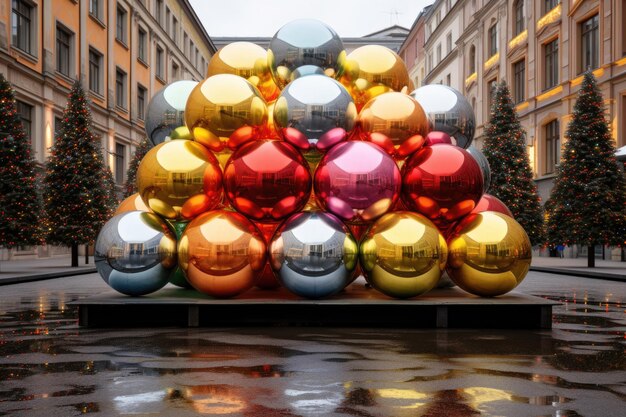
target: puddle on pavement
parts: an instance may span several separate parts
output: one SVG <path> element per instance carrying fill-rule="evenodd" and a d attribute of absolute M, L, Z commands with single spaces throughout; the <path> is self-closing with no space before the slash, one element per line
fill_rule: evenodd
<path fill-rule="evenodd" d="M 23 297 L 0 310 L 0 415 L 25 416 L 50 404 L 68 415 L 98 413 L 105 415 L 152 414 L 179 416 L 196 415 L 288 416 L 331 415 L 359 416 L 520 415 L 573 417 L 592 414 L 596 405 L 588 398 L 596 396 L 603 409 L 621 409 L 626 399 L 626 331 L 624 303 L 615 297 L 574 297 L 570 294 L 544 296 L 565 303 L 553 309 L 553 331 L 443 330 L 327 329 L 288 328 L 206 329 L 82 329 L 77 326 L 77 310 L 65 304 L 76 294 L 50 294 L 45 297 Z"/>

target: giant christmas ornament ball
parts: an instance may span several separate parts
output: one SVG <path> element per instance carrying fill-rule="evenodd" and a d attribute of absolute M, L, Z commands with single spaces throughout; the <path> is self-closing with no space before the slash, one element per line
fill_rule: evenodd
<path fill-rule="evenodd" d="M 195 140 L 215 152 L 220 152 L 226 149 L 234 150 L 243 143 L 257 137 L 263 130 L 267 128 L 268 112 L 266 103 L 258 89 L 248 81 L 241 77 L 231 74 L 218 74 L 210 77 L 201 82 L 190 94 L 185 111 L 185 121 Z"/>
<path fill-rule="evenodd" d="M 221 202 L 222 194 L 222 172 L 214 155 L 200 144 L 189 140 L 176 140 L 163 143 L 154 147 L 145 155 L 138 168 L 137 175 L 137 186 L 140 194 L 145 204 L 156 213 L 168 219 L 191 219 L 199 214 L 214 208 Z"/>
<path fill-rule="evenodd" d="M 501 200 L 494 196 L 489 194 L 483 194 L 476 206 L 471 213 L 474 214 L 483 212 L 488 211 L 492 211 L 501 213 L 509 216 L 510 217 L 514 217 L 509 209 Z"/>
<path fill-rule="evenodd" d="M 136 211 L 136 210 L 149 212 L 153 211 L 144 203 L 139 193 L 134 193 L 128 197 L 123 200 L 119 205 L 114 214 L 115 215 L 130 211 Z"/>
<path fill-rule="evenodd" d="M 224 172 L 224 185 L 226 196 L 233 207 L 239 212 L 256 221 L 279 221 L 300 210 L 304 207 L 310 196 L 312 181 L 308 166 L 301 154 L 288 143 L 270 140 L 261 140 L 245 144 L 231 156 L 226 165 Z"/>
<path fill-rule="evenodd" d="M 358 244 L 352 236 L 346 226 L 331 214 L 320 212 L 302 212 L 292 216 L 279 228 L 270 245 L 270 262 L 276 272 L 281 283 L 292 292 L 300 296 L 308 298 L 323 298 L 339 292 L 351 282 L 357 264 L 358 252 Z"/>
<path fill-rule="evenodd" d="M 152 98 L 148 104 L 146 111 L 144 124 L 146 133 L 152 144 L 157 145 L 163 142 L 170 135 L 172 130 L 176 129 L 185 124 L 185 111 L 187 100 L 192 91 L 198 84 L 198 82 L 189 80 L 182 80 L 173 82 L 157 92 Z"/>
<path fill-rule="evenodd" d="M 473 146 L 468 146 L 467 150 L 478 163 L 481 169 L 483 176 L 484 183 L 483 187 L 484 193 L 488 192 L 490 186 L 491 180 L 491 171 L 489 163 L 487 159 L 484 154 L 480 150 Z"/>
<path fill-rule="evenodd" d="M 158 290 L 167 284 L 168 280 L 176 265 L 176 240 L 169 230 L 166 224 L 155 214 L 141 211 L 129 211 L 117 215 L 112 218 L 103 226 L 96 240 L 94 257 L 96 268 L 107 284 L 117 291 L 127 295 L 136 296 L 148 294 Z"/>
<path fill-rule="evenodd" d="M 305 156 L 310 152 L 324 152 L 347 137 L 347 132 L 352 130 L 357 114 L 355 105 L 351 97 L 342 85 L 333 79 L 324 75 L 310 75 L 294 80 L 283 90 L 274 107 L 274 121 L 285 140 L 304 152 Z"/>
<path fill-rule="evenodd" d="M 208 64 L 207 77 L 220 74 L 233 74 L 244 78 L 257 88 L 266 101 L 270 102 L 276 99 L 280 93 L 280 90 L 273 80 L 267 61 L 267 51 L 258 45 L 250 42 L 242 42 L 233 42 L 221 48 L 210 60 Z"/>
<path fill-rule="evenodd" d="M 399 298 L 408 298 L 420 295 L 430 290 L 436 286 L 445 267 L 446 259 L 446 246 L 445 241 L 434 224 L 422 215 L 410 212 L 393 212 L 385 215 L 375 222 L 364 237 L 360 247 L 360 254 L 361 266 L 369 283 L 375 288 L 389 296 Z"/>
<path fill-rule="evenodd" d="M 266 246 L 259 230 L 248 220 L 240 214 L 228 211 L 216 210 L 201 215 L 189 223 L 178 244 L 179 258 L 179 264 L 185 273 L 188 282 L 200 292 L 219 298 L 233 297 L 252 287 L 265 265 L 266 257 Z"/>
<path fill-rule="evenodd" d="M 431 130 L 444 132 L 451 136 L 456 142 L 456 145 L 463 148 L 469 147 L 474 137 L 475 129 L 475 117 L 473 108 L 466 98 L 458 91 L 450 87 L 439 84 L 431 84 L 420 87 L 409 94 L 418 101 L 429 118 L 431 125 Z"/>
<path fill-rule="evenodd" d="M 531 243 L 524 229 L 512 218 L 501 213 L 487 211 L 476 214 L 470 214 L 454 227 L 448 240 L 449 252 L 447 267 L 447 271 L 451 279 L 462 289 L 475 295 L 484 296 L 497 296 L 511 291 L 524 279 L 530 267 L 532 253 Z"/>
<path fill-rule="evenodd" d="M 360 112 L 357 119 L 357 123 L 364 140 L 373 142 L 382 147 L 391 155 L 397 158 L 402 159 L 418 150 L 424 145 L 425 137 L 429 131 L 428 120 L 420 104 L 414 99 L 406 94 L 395 92 L 389 92 L 378 96 L 369 101 Z"/>
<path fill-rule="evenodd" d="M 400 173 L 394 160 L 378 146 L 368 142 L 356 141 L 351 141 L 336 145 L 323 157 L 315 173 L 314 184 L 315 195 L 322 209 L 330 212 L 345 221 L 358 223 L 369 222 L 381 216 L 391 209 L 398 199 L 401 185 Z"/>
<path fill-rule="evenodd" d="M 276 84 L 282 89 L 294 78 L 292 74 L 297 71 L 308 73 L 316 73 L 315 66 L 327 75 L 333 77 L 339 68 L 339 60 L 346 56 L 342 41 L 335 31 L 324 23 L 314 19 L 298 19 L 290 22 L 281 27 L 271 40 L 268 49 L 268 63 Z"/>
<path fill-rule="evenodd" d="M 384 46 L 378 45 L 366 45 L 356 49 L 346 56 L 345 60 L 342 60 L 340 69 L 339 80 L 351 94 L 359 111 L 371 99 L 381 94 L 392 91 L 405 92 L 411 91 L 413 87 L 404 62 L 401 57 L 392 50 Z"/>
<path fill-rule="evenodd" d="M 440 227 L 444 228 L 472 211 L 483 194 L 483 179 L 481 170 L 475 159 L 465 150 L 454 145 L 439 144 L 425 147 L 410 157 L 403 167 L 402 172 L 403 183 L 402 190 L 402 200 L 408 208 L 424 215 Z"/>

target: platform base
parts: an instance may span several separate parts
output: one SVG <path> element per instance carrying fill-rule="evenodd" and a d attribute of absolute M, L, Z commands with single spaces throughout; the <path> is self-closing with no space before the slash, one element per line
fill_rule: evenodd
<path fill-rule="evenodd" d="M 457 288 L 451 288 L 434 290 L 423 296 L 407 300 L 392 299 L 366 286 L 364 280 L 359 279 L 343 292 L 329 299 L 319 300 L 300 299 L 284 289 L 272 290 L 253 289 L 234 299 L 220 300 L 189 290 L 169 286 L 151 295 L 140 297 L 129 297 L 113 291 L 72 302 L 79 307 L 79 325 L 96 327 L 213 326 L 312 326 L 357 327 L 434 328 L 536 328 L 551 329 L 553 301 L 514 292 L 499 297 L 483 298 L 470 295 Z"/>

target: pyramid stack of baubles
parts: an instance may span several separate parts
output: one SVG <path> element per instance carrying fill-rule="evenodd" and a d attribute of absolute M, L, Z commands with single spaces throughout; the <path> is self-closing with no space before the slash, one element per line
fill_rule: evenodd
<path fill-rule="evenodd" d="M 379 45 L 362 46 L 347 54 L 337 33 L 323 22 L 308 19 L 289 22 L 275 34 L 267 50 L 246 41 L 229 44 L 212 56 L 204 82 L 176 81 L 156 93 L 149 103 L 145 127 L 153 146 L 138 167 L 138 194 L 128 198 L 100 233 L 96 245 L 96 265 L 103 278 L 115 291 L 134 296 L 152 293 L 170 282 L 218 298 L 236 297 L 255 287 L 274 299 L 280 285 L 301 298 L 338 297 L 361 273 L 373 288 L 392 298 L 414 298 L 432 289 L 454 284 L 471 294 L 488 297 L 504 294 L 516 287 L 526 275 L 531 261 L 531 244 L 525 232 L 502 202 L 488 194 L 490 167 L 480 151 L 471 146 L 475 128 L 474 111 L 460 92 L 444 85 L 427 85 L 415 89 L 402 59 L 394 51 Z"/>

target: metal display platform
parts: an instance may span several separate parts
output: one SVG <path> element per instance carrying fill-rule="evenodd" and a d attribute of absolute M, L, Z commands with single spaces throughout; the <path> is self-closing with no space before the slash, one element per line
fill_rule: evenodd
<path fill-rule="evenodd" d="M 300 299 L 283 288 L 272 290 L 252 289 L 233 299 L 215 299 L 195 291 L 169 286 L 148 296 L 132 297 L 112 291 L 78 300 L 69 304 L 79 306 L 79 326 L 106 327 L 138 327 L 171 326 L 193 327 L 242 326 L 320 326 L 343 327 L 448 328 L 504 328 L 508 329 L 527 328 L 550 329 L 552 322 L 552 306 L 559 303 L 541 298 L 514 292 L 494 298 L 482 298 L 471 295 L 457 288 L 436 289 L 422 296 L 406 300 L 392 299 L 365 285 L 365 281 L 360 278 L 343 291 L 331 298 L 319 300 Z"/>

